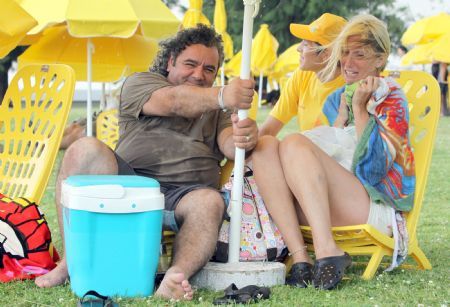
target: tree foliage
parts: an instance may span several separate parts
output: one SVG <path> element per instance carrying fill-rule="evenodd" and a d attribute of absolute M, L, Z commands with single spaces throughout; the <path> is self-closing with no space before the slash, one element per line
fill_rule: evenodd
<path fill-rule="evenodd" d="M 394 9 L 393 0 L 371 0 L 367 1 L 355 0 L 323 1 L 324 0 L 262 0 L 260 11 L 254 21 L 254 34 L 258 30 L 260 25 L 264 23 L 269 24 L 271 33 L 276 37 L 280 44 L 280 49 L 281 52 L 299 40 L 289 33 L 289 23 L 301 23 L 308 24 L 322 14 L 327 12 L 342 16 L 348 19 L 353 16 L 359 13 L 369 13 L 379 18 L 387 23 L 393 44 L 398 46 L 401 35 L 405 30 L 405 26 L 404 21 L 397 17 L 399 11 L 404 11 L 406 8 Z M 235 51 L 240 50 L 242 37 L 243 0 L 225 0 L 228 19 L 227 31 L 233 39 Z M 203 1 L 203 11 L 208 18 L 213 22 L 213 18 L 215 1 Z"/>

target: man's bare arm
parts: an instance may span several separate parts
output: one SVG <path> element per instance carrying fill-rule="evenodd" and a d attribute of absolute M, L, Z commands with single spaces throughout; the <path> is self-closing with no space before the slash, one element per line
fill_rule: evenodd
<path fill-rule="evenodd" d="M 258 129 L 255 121 L 249 118 L 239 121 L 237 114 L 232 114 L 232 118 L 233 126 L 223 129 L 218 136 L 217 140 L 219 147 L 221 151 L 227 158 L 227 159 L 234 160 L 235 152 L 235 147 L 243 148 L 247 152 L 251 151 L 256 145 L 258 137 Z"/>
<path fill-rule="evenodd" d="M 217 140 L 220 151 L 223 153 L 228 160 L 234 160 L 235 152 L 235 147 L 233 139 L 233 131 L 232 127 L 228 127 L 224 129 L 223 129 L 219 135 L 218 136 Z"/>
<path fill-rule="evenodd" d="M 208 111 L 220 109 L 218 98 L 220 87 L 207 88 L 189 85 L 178 85 L 165 87 L 157 90 L 153 93 L 148 101 L 143 105 L 143 115 L 171 116 L 179 116 L 191 118 L 199 117 L 203 113 Z M 223 91 L 223 98 L 224 106 L 229 109 L 239 108 L 240 109 L 249 109 L 252 103 L 254 80 L 247 80 L 236 79 L 226 85 Z"/>

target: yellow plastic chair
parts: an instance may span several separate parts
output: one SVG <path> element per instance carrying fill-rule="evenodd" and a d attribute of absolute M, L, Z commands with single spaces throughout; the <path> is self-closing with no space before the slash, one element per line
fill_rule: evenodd
<path fill-rule="evenodd" d="M 103 142 L 107 145 L 114 150 L 117 144 L 119 136 L 118 115 L 118 109 L 111 109 L 106 111 L 102 111 L 98 116 L 96 122 L 96 134 L 98 139 Z"/>
<path fill-rule="evenodd" d="M 402 87 L 409 103 L 410 115 L 410 137 L 415 156 L 416 188 L 413 209 L 407 215 L 407 227 L 410 239 L 408 250 L 420 269 L 431 269 L 431 264 L 419 246 L 416 231 L 428 174 L 440 111 L 440 93 L 438 84 L 434 78 L 427 73 L 418 71 L 403 71 L 399 72 L 384 72 L 394 78 Z M 372 279 L 384 256 L 393 256 L 394 242 L 393 238 L 386 236 L 367 224 L 331 228 L 334 238 L 340 248 L 352 255 L 369 255 L 370 259 L 364 272 L 362 278 L 367 280 Z M 302 233 L 308 246 L 308 250 L 313 251 L 311 228 L 306 226 L 301 226 Z M 290 267 L 293 259 L 289 258 L 286 264 Z"/>
<path fill-rule="evenodd" d="M 19 70 L 12 81 L 0 106 L 0 192 L 11 198 L 26 197 L 36 202 L 40 201 L 47 185 L 58 150 L 71 106 L 75 83 L 75 77 L 72 67 L 56 64 L 54 65 L 30 65 Z"/>

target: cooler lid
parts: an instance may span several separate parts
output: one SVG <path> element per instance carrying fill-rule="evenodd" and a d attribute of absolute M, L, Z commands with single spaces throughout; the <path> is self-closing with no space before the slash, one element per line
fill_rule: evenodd
<path fill-rule="evenodd" d="M 69 176 L 62 184 L 62 203 L 64 207 L 72 209 L 106 213 L 126 213 L 139 212 L 164 209 L 164 196 L 160 191 L 160 184 L 155 180 L 150 178 L 138 176 L 90 175 Z"/>
<path fill-rule="evenodd" d="M 119 185 L 123 187 L 151 187 L 158 188 L 160 187 L 159 182 L 154 179 L 146 177 L 141 176 L 119 175 L 75 175 L 67 178 L 65 181 L 66 184 L 76 187 L 88 186 L 99 185 Z"/>

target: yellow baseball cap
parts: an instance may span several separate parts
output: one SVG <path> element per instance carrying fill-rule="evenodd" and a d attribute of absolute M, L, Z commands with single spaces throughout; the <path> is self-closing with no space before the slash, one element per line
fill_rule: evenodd
<path fill-rule="evenodd" d="M 308 25 L 290 23 L 290 32 L 295 36 L 301 39 L 312 41 L 318 43 L 322 45 L 327 45 L 333 41 L 338 35 L 347 21 L 343 18 L 339 16 L 329 13 L 325 13 Z"/>

